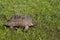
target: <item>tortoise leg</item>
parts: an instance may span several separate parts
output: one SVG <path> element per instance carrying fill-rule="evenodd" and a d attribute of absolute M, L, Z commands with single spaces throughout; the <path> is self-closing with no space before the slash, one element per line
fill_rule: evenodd
<path fill-rule="evenodd" d="M 13 29 L 13 26 L 8 27 L 11 29 Z"/>
<path fill-rule="evenodd" d="M 14 26 L 10 26 L 9 28 L 10 30 L 14 30 L 13 27 Z"/>
<path fill-rule="evenodd" d="M 22 31 L 26 32 L 27 32 L 27 31 L 29 28 L 29 26 L 25 26 L 24 30 Z"/>

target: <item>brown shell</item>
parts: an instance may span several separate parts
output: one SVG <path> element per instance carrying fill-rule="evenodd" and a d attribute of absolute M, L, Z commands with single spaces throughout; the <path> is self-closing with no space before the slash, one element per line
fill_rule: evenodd
<path fill-rule="evenodd" d="M 33 26 L 33 22 L 31 18 L 25 15 L 21 14 L 17 14 L 13 15 L 6 25 L 9 26 L 25 26 L 23 27 L 28 26 Z"/>

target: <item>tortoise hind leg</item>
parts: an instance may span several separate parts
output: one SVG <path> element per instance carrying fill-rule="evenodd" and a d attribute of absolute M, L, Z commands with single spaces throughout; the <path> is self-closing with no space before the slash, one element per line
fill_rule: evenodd
<path fill-rule="evenodd" d="M 10 26 L 9 29 L 12 30 L 14 29 L 13 26 Z"/>
<path fill-rule="evenodd" d="M 13 29 L 13 26 L 8 27 L 11 29 Z"/>
<path fill-rule="evenodd" d="M 24 30 L 22 31 L 26 32 L 27 32 L 27 31 L 29 28 L 29 26 L 25 26 Z"/>

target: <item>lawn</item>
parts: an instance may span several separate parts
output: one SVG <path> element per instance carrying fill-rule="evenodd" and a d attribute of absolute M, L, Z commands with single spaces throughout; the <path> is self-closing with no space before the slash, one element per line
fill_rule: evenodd
<path fill-rule="evenodd" d="M 0 0 L 0 40 L 60 40 L 60 0 Z M 29 28 L 28 32 L 26 32 L 26 33 L 22 31 L 22 28 L 18 28 L 17 30 L 11 30 L 5 26 L 4 25 L 7 21 L 8 20 L 9 20 L 12 15 L 14 15 L 15 14 L 23 14 L 27 15 L 31 17 L 33 21 L 36 20 L 34 21 L 38 21 L 38 25 L 33 27 Z"/>

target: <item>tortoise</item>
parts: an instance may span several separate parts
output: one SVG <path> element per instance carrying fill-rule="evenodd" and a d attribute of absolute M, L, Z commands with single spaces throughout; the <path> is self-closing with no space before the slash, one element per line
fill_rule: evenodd
<path fill-rule="evenodd" d="M 23 32 L 24 31 L 25 32 L 30 28 L 28 27 L 37 25 L 37 21 L 33 21 L 29 16 L 22 14 L 16 14 L 12 15 L 12 16 L 8 22 L 7 21 L 6 26 L 9 26 L 11 29 L 15 27 L 15 26 L 18 27 L 16 26 L 24 28 Z"/>

